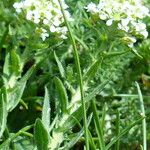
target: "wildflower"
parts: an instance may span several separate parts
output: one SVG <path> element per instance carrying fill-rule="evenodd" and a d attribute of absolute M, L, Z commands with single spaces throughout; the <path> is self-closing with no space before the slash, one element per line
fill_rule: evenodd
<path fill-rule="evenodd" d="M 124 39 L 126 39 L 128 35 L 128 42 L 129 41 L 132 43 L 128 43 L 128 46 L 132 47 L 136 40 L 136 38 L 141 38 L 146 39 L 148 35 L 148 33 L 146 29 L 146 25 L 141 20 L 147 16 L 150 16 L 149 11 L 149 9 L 142 4 L 142 0 L 100 0 L 99 4 L 91 3 L 86 6 L 87 12 L 89 12 L 98 16 L 99 16 L 100 20 L 101 20 L 105 21 L 107 26 L 111 26 L 112 24 L 116 22 L 117 24 L 117 29 L 122 31 L 125 32 L 125 36 Z"/>
<path fill-rule="evenodd" d="M 66 38 L 66 36 L 67 32 L 65 27 L 63 24 L 64 22 L 63 15 L 61 12 L 61 8 L 60 8 L 58 0 L 53 0 L 49 1 L 45 0 L 46 1 L 36 0 L 37 1 L 31 0 L 25 0 L 23 1 L 14 3 L 13 7 L 15 8 L 17 13 L 20 13 L 24 11 L 26 15 L 26 19 L 31 21 L 41 26 L 41 31 L 42 29 L 41 36 L 41 37 L 43 41 L 48 37 L 49 37 L 48 33 L 51 32 L 55 34 L 60 35 L 60 38 Z M 68 21 L 72 21 L 71 15 L 70 14 L 67 10 L 68 6 L 65 4 L 64 0 L 62 0 L 62 4 Z"/>

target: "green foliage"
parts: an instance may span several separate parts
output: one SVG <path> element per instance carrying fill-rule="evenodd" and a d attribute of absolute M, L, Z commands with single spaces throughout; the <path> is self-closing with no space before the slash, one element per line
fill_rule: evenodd
<path fill-rule="evenodd" d="M 70 30 L 67 35 L 68 39 L 62 40 L 50 33 L 50 37 L 43 41 L 36 29 L 38 25 L 26 19 L 23 14 L 17 14 L 13 6 L 15 0 L 11 1 L 1 0 L 0 3 L 0 69 L 1 73 L 0 80 L 0 150 L 55 150 L 84 149 L 84 147 L 94 150 L 99 149 L 106 150 L 110 149 L 117 150 L 148 149 L 150 146 L 150 118 L 148 117 L 150 113 L 149 107 L 150 72 L 150 40 L 149 36 L 146 40 L 136 42 L 134 49 L 128 48 L 120 39 L 122 33 L 115 30 L 113 26 L 109 27 L 102 21 L 86 12 L 85 7 L 91 1 L 87 0 L 76 1 L 74 0 L 66 0 L 72 17 L 75 20 L 71 22 L 66 22 L 67 26 Z M 145 18 L 144 22 L 147 24 L 147 29 L 150 34 L 150 18 Z M 91 2 L 98 2 L 97 0 Z"/>

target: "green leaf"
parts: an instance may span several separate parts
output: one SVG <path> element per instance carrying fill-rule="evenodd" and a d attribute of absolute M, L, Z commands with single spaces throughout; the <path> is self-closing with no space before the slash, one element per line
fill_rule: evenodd
<path fill-rule="evenodd" d="M 17 80 L 20 76 L 22 67 L 19 55 L 14 51 L 16 50 L 12 50 L 6 54 L 5 61 L 3 69 L 3 77 L 4 83 L 7 88 L 13 88 L 15 85 L 17 81 Z"/>
<path fill-rule="evenodd" d="M 54 56 L 58 66 L 59 70 L 60 73 L 62 78 L 65 78 L 65 71 L 62 65 L 62 64 L 56 54 L 54 50 Z"/>
<path fill-rule="evenodd" d="M 11 111 L 17 106 L 20 101 L 26 85 L 27 80 L 28 80 L 32 73 L 34 69 L 34 67 L 31 67 L 23 77 L 18 82 L 15 88 L 13 88 L 13 90 L 8 93 L 8 104 L 7 108 L 10 112 Z"/>
<path fill-rule="evenodd" d="M 141 111 L 141 115 L 145 117 L 145 112 L 144 103 L 142 93 L 139 85 L 136 81 L 136 84 L 138 92 L 140 105 Z M 144 118 L 142 121 L 142 125 L 143 139 L 143 150 L 146 150 L 147 148 L 147 138 L 146 123 L 146 119 Z"/>
<path fill-rule="evenodd" d="M 68 98 L 66 90 L 64 86 L 63 85 L 63 84 L 60 79 L 56 77 L 55 80 L 54 78 L 56 88 L 59 95 L 59 100 L 62 113 L 67 113 Z"/>
<path fill-rule="evenodd" d="M 92 150 L 96 150 L 96 146 L 94 142 L 93 138 L 89 130 L 88 129 L 89 133 L 88 131 L 89 136 L 89 140 L 90 146 Z"/>
<path fill-rule="evenodd" d="M 103 129 L 100 123 L 100 119 L 98 115 L 98 111 L 96 107 L 95 101 L 93 99 L 92 104 L 92 108 L 94 119 L 95 124 L 97 131 L 96 129 L 98 137 L 100 145 L 99 147 L 101 150 L 105 150 L 105 144 L 104 140 Z"/>
<path fill-rule="evenodd" d="M 12 74 L 16 76 L 19 76 L 21 72 L 21 63 L 19 55 L 14 51 L 16 50 L 11 50 L 11 51 L 7 53 L 5 60 L 5 63 L 3 69 L 3 73 L 8 76 L 11 76 Z"/>
<path fill-rule="evenodd" d="M 16 32 L 16 29 L 9 24 L 9 32 L 7 33 L 10 33 L 8 34 L 12 36 L 16 34 L 17 30 Z"/>
<path fill-rule="evenodd" d="M 75 134 L 73 134 L 74 136 L 69 140 L 71 141 L 66 144 L 65 145 L 63 148 L 64 149 L 71 149 L 80 139 L 83 135 L 84 133 L 84 128 L 83 128 L 80 130 L 81 131 Z M 92 119 L 92 115 L 89 115 L 88 120 L 88 127 Z"/>
<path fill-rule="evenodd" d="M 108 79 L 104 82 L 99 85 L 95 88 L 94 89 L 94 90 L 85 97 L 85 101 L 88 102 L 94 98 L 97 94 L 101 92 L 110 81 L 111 80 L 111 76 L 110 79 Z"/>
<path fill-rule="evenodd" d="M 48 150 L 49 137 L 48 133 L 43 124 L 41 120 L 39 119 L 37 119 L 35 123 L 34 132 L 34 137 L 37 147 L 38 150 Z"/>
<path fill-rule="evenodd" d="M 1 90 L 0 91 L 0 139 L 1 137 L 2 136 L 6 126 L 7 118 L 7 107 L 6 103 L 5 96 L 4 92 Z"/>
<path fill-rule="evenodd" d="M 43 107 L 42 114 L 42 122 L 47 130 L 48 131 L 49 131 L 50 121 L 50 106 L 49 99 L 49 95 L 47 87 L 45 87 L 45 94 Z"/>
<path fill-rule="evenodd" d="M 80 121 L 81 121 L 82 117 L 82 106 L 80 106 L 76 111 L 71 114 L 69 114 L 67 119 L 65 119 L 67 120 L 63 123 L 64 124 L 59 127 L 58 128 L 57 130 L 65 132 L 69 129 L 70 129 L 78 123 L 77 120 Z"/>
<path fill-rule="evenodd" d="M 96 61 L 92 64 L 84 75 L 83 78 L 84 81 L 87 82 L 93 78 L 98 70 L 102 62 L 102 59 L 100 59 Z"/>

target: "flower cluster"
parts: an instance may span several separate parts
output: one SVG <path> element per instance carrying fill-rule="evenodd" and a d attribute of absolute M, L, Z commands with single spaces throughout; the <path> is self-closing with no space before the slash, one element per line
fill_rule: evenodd
<path fill-rule="evenodd" d="M 115 21 L 117 24 L 117 29 L 125 32 L 126 36 L 122 39 L 126 39 L 128 44 L 128 46 L 132 47 L 134 43 L 135 43 L 137 38 L 147 38 L 148 34 L 147 29 L 146 31 L 146 26 L 142 21 L 142 19 L 149 15 L 149 9 L 142 4 L 142 0 L 101 0 L 96 6 L 96 4 L 91 2 L 86 8 L 88 12 L 98 15 L 100 19 L 106 21 L 106 25 L 109 26 L 111 26 Z"/>
<path fill-rule="evenodd" d="M 60 38 L 64 39 L 68 37 L 66 37 L 67 30 L 66 26 L 63 25 L 64 21 L 60 6 L 58 0 L 49 0 L 51 1 L 43 0 L 44 1 L 38 0 L 25 0 L 23 1 L 14 3 L 13 7 L 15 8 L 17 13 L 20 13 L 25 12 L 26 16 L 26 19 L 31 21 L 35 23 L 36 24 L 41 25 L 41 28 L 36 29 L 41 32 L 41 37 L 43 40 L 44 41 L 48 36 L 49 38 L 49 32 L 54 33 L 56 33 L 60 35 Z M 67 10 L 68 6 L 65 4 L 64 0 L 62 0 L 62 4 L 65 12 L 66 18 L 67 16 L 68 21 L 71 21 L 72 19 L 68 11 Z"/>

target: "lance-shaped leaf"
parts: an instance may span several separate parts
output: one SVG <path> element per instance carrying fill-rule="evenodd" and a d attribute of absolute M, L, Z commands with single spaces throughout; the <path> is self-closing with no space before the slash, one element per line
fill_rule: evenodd
<path fill-rule="evenodd" d="M 45 87 L 45 92 L 44 101 L 42 113 L 42 121 L 44 125 L 47 130 L 48 131 L 49 131 L 50 121 L 50 106 L 49 99 L 49 95 L 47 87 Z"/>
<path fill-rule="evenodd" d="M 83 77 L 83 78 L 86 83 L 93 78 L 100 67 L 102 62 L 102 58 L 98 60 L 93 63 L 86 72 Z"/>
<path fill-rule="evenodd" d="M 36 144 L 38 150 L 48 150 L 49 136 L 49 135 L 45 127 L 40 119 L 37 119 L 35 123 L 34 132 L 34 137 Z"/>
<path fill-rule="evenodd" d="M 60 79 L 56 77 L 54 80 L 55 80 L 55 84 L 57 91 L 57 92 L 59 96 L 61 110 L 63 113 L 67 113 L 68 98 L 66 90 L 63 84 Z"/>
<path fill-rule="evenodd" d="M 21 71 L 21 62 L 19 56 L 15 51 L 16 50 L 11 50 L 11 51 L 7 53 L 5 60 L 5 63 L 3 69 L 3 73 L 7 75 L 7 76 L 11 76 L 9 75 L 13 74 L 16 76 L 19 76 Z"/>
<path fill-rule="evenodd" d="M 4 94 L 5 91 L 4 90 L 0 90 L 0 139 L 1 137 L 2 136 L 6 126 L 7 118 L 7 109 L 5 97 L 5 92 Z"/>
<path fill-rule="evenodd" d="M 60 73 L 62 78 L 66 77 L 65 76 L 65 71 L 61 62 L 57 56 L 55 52 L 54 51 L 54 56 L 58 66 L 59 70 Z"/>
<path fill-rule="evenodd" d="M 11 91 L 10 92 L 9 94 L 8 92 L 8 104 L 7 109 L 10 111 L 14 109 L 18 104 L 20 101 L 26 85 L 27 80 L 28 80 L 32 73 L 34 69 L 34 67 L 31 67 L 23 77 L 18 82 L 15 88 Z"/>

